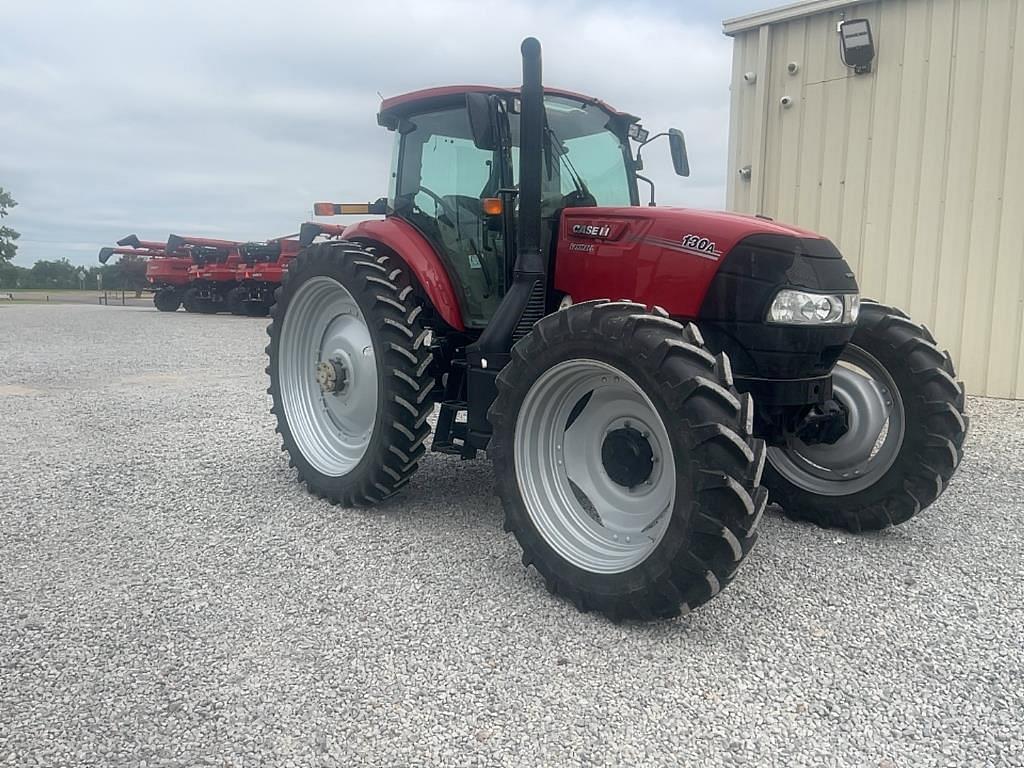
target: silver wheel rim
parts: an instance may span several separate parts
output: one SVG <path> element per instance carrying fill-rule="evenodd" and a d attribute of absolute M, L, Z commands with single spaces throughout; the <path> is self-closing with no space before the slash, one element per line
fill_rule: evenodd
<path fill-rule="evenodd" d="M 550 547 L 575 566 L 592 573 L 614 574 L 626 571 L 647 559 L 661 540 L 670 521 L 676 490 L 675 462 L 666 427 L 650 399 L 631 378 L 612 365 L 595 360 L 577 359 L 560 362 L 539 377 L 527 394 L 520 409 L 515 430 L 515 470 L 520 493 L 533 524 Z M 610 478 L 601 454 L 604 443 L 615 430 L 636 430 L 649 445 L 653 464 L 648 477 L 630 489 Z"/>
<path fill-rule="evenodd" d="M 284 412 L 291 435 L 302 455 L 317 471 L 327 476 L 340 477 L 352 471 L 366 453 L 373 432 L 378 402 L 378 375 L 372 338 L 363 314 L 351 293 L 337 280 L 319 275 L 304 282 L 289 302 L 279 341 L 279 385 Z M 334 391 L 325 387 L 325 371 L 334 372 Z"/>
<path fill-rule="evenodd" d="M 849 430 L 834 444 L 807 445 L 795 437 L 790 438 L 786 446 L 769 448 L 767 453 L 769 461 L 776 471 L 792 484 L 813 493 L 831 496 L 844 496 L 864 490 L 878 481 L 893 465 L 903 444 L 906 431 L 904 402 L 890 374 L 876 358 L 863 349 L 850 344 L 846 348 L 833 372 L 833 397 L 847 408 L 849 416 Z"/>

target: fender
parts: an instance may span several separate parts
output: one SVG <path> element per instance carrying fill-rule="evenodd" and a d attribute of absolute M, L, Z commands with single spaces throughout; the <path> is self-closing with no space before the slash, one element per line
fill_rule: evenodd
<path fill-rule="evenodd" d="M 395 216 L 380 220 L 367 220 L 348 225 L 344 232 L 344 239 L 376 241 L 400 255 L 425 291 L 429 300 L 442 319 L 457 331 L 465 331 L 457 296 L 449 277 L 435 250 L 423 236 L 411 225 Z"/>

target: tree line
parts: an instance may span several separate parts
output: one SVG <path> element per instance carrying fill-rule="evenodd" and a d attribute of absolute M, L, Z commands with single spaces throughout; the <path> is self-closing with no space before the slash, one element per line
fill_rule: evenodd
<path fill-rule="evenodd" d="M 37 261 L 32 267 L 22 267 L 0 260 L 0 289 L 76 289 L 82 287 L 89 289 L 106 289 L 140 291 L 146 286 L 145 273 L 146 265 L 145 260 L 134 256 L 119 256 L 116 263 L 86 267 L 75 265 L 66 259 Z M 79 280 L 83 272 L 86 279 Z"/>
<path fill-rule="evenodd" d="M 31 267 L 21 267 L 11 263 L 17 252 L 17 241 L 20 237 L 20 233 L 6 226 L 0 226 L 0 289 L 24 288 L 29 289 L 72 289 L 80 287 L 138 291 L 145 287 L 145 260 L 135 256 L 121 256 L 116 263 L 86 268 L 74 265 L 65 258 L 53 261 L 39 260 Z M 10 193 L 0 186 L 0 220 L 4 219 L 17 204 Z"/>

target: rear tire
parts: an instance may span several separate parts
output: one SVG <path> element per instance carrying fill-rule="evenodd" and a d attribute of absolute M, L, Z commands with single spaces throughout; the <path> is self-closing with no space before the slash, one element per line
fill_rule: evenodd
<path fill-rule="evenodd" d="M 427 372 L 433 358 L 426 344 L 428 334 L 420 320 L 422 307 L 403 268 L 352 242 L 314 244 L 291 262 L 271 312 L 268 372 L 277 428 L 291 464 L 311 492 L 334 503 L 366 507 L 392 496 L 406 484 L 418 467 L 430 429 L 427 419 L 433 408 L 434 378 Z M 331 380 L 348 382 L 342 388 L 328 392 L 317 378 L 324 363 L 335 372 Z"/>
<path fill-rule="evenodd" d="M 247 294 L 247 290 L 241 286 L 233 287 L 227 294 L 225 298 L 226 306 L 229 312 L 234 315 L 244 315 L 248 314 L 245 298 Z"/>
<path fill-rule="evenodd" d="M 883 370 L 881 390 L 892 410 L 886 431 L 874 443 L 874 455 L 866 462 L 856 466 L 860 479 L 849 469 L 846 478 L 829 465 L 830 447 L 811 453 L 819 458 L 817 466 L 803 461 L 801 445 L 769 449 L 765 480 L 774 501 L 780 504 L 786 517 L 853 531 L 876 530 L 905 522 L 935 501 L 944 491 L 963 456 L 963 446 L 969 421 L 965 413 L 965 393 L 948 352 L 942 352 L 926 329 L 911 322 L 900 310 L 872 302 L 863 302 L 853 338 L 839 362 L 876 362 Z M 889 456 L 883 457 L 889 430 L 900 429 L 901 440 Z M 886 464 L 871 469 L 881 456 Z M 840 447 L 845 436 L 834 445 Z"/>
<path fill-rule="evenodd" d="M 599 301 L 578 304 L 543 318 L 512 350 L 512 360 L 497 377 L 498 395 L 488 414 L 494 429 L 488 453 L 493 460 L 498 492 L 505 510 L 505 525 L 522 547 L 524 564 L 536 566 L 551 592 L 568 597 L 581 611 L 598 610 L 613 620 L 667 618 L 698 607 L 728 584 L 753 545 L 768 493 L 758 486 L 764 459 L 764 442 L 751 438 L 752 400 L 735 392 L 727 358 L 708 353 L 695 326 L 683 326 L 636 303 Z"/>
<path fill-rule="evenodd" d="M 153 296 L 154 305 L 159 311 L 166 312 L 174 312 L 181 306 L 182 300 L 182 293 L 178 289 L 170 288 L 164 288 L 157 291 Z"/>
<path fill-rule="evenodd" d="M 207 314 L 215 314 L 220 306 L 220 302 L 215 302 L 205 298 L 200 298 L 200 293 L 198 288 L 193 287 L 188 289 L 185 293 L 182 302 L 187 312 Z"/>

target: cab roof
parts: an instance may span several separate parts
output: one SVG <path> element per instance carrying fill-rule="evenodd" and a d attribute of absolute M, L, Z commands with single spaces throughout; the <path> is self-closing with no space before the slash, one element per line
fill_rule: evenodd
<path fill-rule="evenodd" d="M 480 85 L 454 85 L 423 89 L 384 99 L 381 104 L 378 115 L 378 124 L 391 129 L 396 127 L 399 120 L 410 115 L 431 109 L 457 105 L 464 102 L 466 94 L 475 93 L 518 95 L 520 90 L 519 86 L 511 87 Z M 544 91 L 546 95 L 558 96 L 597 106 L 612 115 L 630 123 L 639 121 L 638 117 L 616 109 L 600 99 L 571 91 L 546 87 Z"/>

